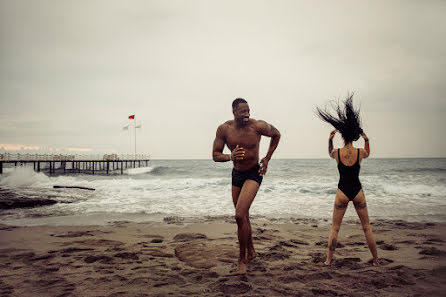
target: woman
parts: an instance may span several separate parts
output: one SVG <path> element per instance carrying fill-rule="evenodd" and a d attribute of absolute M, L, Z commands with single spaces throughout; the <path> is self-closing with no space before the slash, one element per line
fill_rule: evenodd
<path fill-rule="evenodd" d="M 335 106 L 336 117 L 325 110 L 317 109 L 318 116 L 323 120 L 331 124 L 335 129 L 330 133 L 329 140 L 329 155 L 337 161 L 340 178 L 335 199 L 331 231 L 329 236 L 327 258 L 324 265 L 331 265 L 333 254 L 336 248 L 338 234 L 342 220 L 349 202 L 352 200 L 357 213 L 360 219 L 367 243 L 373 257 L 373 266 L 379 265 L 375 238 L 372 232 L 368 216 L 366 200 L 359 179 L 360 164 L 363 159 L 368 157 L 370 153 L 369 143 L 369 139 L 360 126 L 359 110 L 354 110 L 352 99 L 353 95 L 349 95 L 345 101 L 343 110 L 339 105 Z M 343 148 L 333 149 L 333 139 L 337 131 L 341 134 L 345 144 Z M 357 148 L 353 147 L 353 141 L 357 141 L 361 135 L 364 138 L 365 144 L 364 148 Z"/>

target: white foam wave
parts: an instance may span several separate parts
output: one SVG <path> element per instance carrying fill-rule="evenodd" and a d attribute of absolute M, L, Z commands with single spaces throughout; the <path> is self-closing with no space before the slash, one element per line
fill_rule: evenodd
<path fill-rule="evenodd" d="M 34 171 L 32 167 L 17 167 L 9 169 L 5 172 L 5 176 L 0 178 L 0 185 L 3 187 L 12 189 L 17 188 L 24 188 L 28 187 L 37 188 L 51 188 L 55 185 L 74 186 L 87 186 L 91 183 L 87 180 L 83 180 L 77 177 L 67 176 L 63 176 L 49 177 L 43 173 L 38 173 Z"/>
<path fill-rule="evenodd" d="M 138 168 L 135 168 L 127 169 L 126 172 L 128 175 L 136 175 L 148 173 L 152 172 L 154 169 L 154 167 L 142 167 Z"/>
<path fill-rule="evenodd" d="M 14 189 L 14 188 L 27 187 L 31 187 L 41 183 L 47 183 L 49 179 L 45 174 L 41 173 L 36 173 L 32 168 L 28 167 L 14 167 L 16 168 L 11 168 L 7 170 L 4 174 L 5 176 L 1 178 L 0 183 L 2 187 Z"/>

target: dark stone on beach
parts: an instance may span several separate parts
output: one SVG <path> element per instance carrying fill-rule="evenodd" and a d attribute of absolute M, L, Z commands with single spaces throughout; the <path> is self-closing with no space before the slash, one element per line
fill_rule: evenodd
<path fill-rule="evenodd" d="M 58 203 L 58 201 L 52 199 L 46 198 L 32 198 L 28 197 L 20 196 L 10 190 L 0 188 L 0 209 L 7 209 L 26 208 L 30 208 L 50 205 Z"/>
<path fill-rule="evenodd" d="M 0 231 L 12 231 L 14 229 L 19 228 L 16 226 L 1 226 L 0 229 Z"/>
<path fill-rule="evenodd" d="M 163 241 L 163 239 L 157 238 L 152 240 L 151 239 L 151 243 L 162 243 Z"/>
<path fill-rule="evenodd" d="M 7 197 L 2 197 L 0 201 L 0 209 L 8 209 L 27 208 L 31 208 L 51 205 L 56 204 L 58 201 L 52 199 L 40 198 L 35 198 L 15 197 L 11 198 Z"/>
<path fill-rule="evenodd" d="M 177 234 L 173 239 L 176 241 L 184 242 L 193 240 L 198 239 L 205 239 L 207 238 L 206 235 L 199 233 L 179 233 L 181 234 Z"/>

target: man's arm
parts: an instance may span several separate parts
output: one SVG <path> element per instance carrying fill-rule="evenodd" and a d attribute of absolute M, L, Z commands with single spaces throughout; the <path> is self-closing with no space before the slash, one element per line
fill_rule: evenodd
<path fill-rule="evenodd" d="M 223 154 L 224 144 L 225 146 L 224 126 L 220 125 L 218 128 L 216 133 L 216 137 L 213 144 L 213 150 L 212 154 L 213 156 L 213 160 L 216 162 L 226 162 L 231 160 L 231 155 L 227 154 Z"/>
<path fill-rule="evenodd" d="M 258 130 L 260 134 L 271 138 L 269 149 L 267 154 L 265 158 L 271 159 L 272 155 L 276 149 L 278 145 L 281 135 L 278 129 L 277 129 L 272 125 L 264 121 L 258 121 Z"/>
<path fill-rule="evenodd" d="M 271 138 L 269 149 L 266 156 L 260 161 L 261 165 L 260 174 L 262 175 L 266 174 L 268 163 L 277 147 L 280 139 L 281 135 L 278 129 L 277 129 L 272 125 L 264 121 L 258 121 L 258 130 L 260 134 Z"/>

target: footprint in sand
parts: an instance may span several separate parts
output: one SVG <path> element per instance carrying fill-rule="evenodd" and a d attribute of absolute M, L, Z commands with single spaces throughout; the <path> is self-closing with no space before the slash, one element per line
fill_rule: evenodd
<path fill-rule="evenodd" d="M 318 246 L 322 246 L 327 248 L 328 246 L 328 242 L 326 241 L 318 241 L 320 242 L 316 242 L 315 245 Z M 343 248 L 345 247 L 344 244 L 340 243 L 342 242 L 337 242 L 336 248 Z"/>
<path fill-rule="evenodd" d="M 380 249 L 385 250 L 396 250 L 400 249 L 398 247 L 391 244 L 388 244 L 384 243 L 379 245 Z"/>
<path fill-rule="evenodd" d="M 424 242 L 422 243 L 425 244 L 439 244 L 444 243 L 444 241 L 438 238 L 429 238 Z"/>
<path fill-rule="evenodd" d="M 236 249 L 217 245 L 206 242 L 200 241 L 195 240 L 178 245 L 175 249 L 175 255 L 180 261 L 184 262 L 189 265 L 196 268 L 209 268 L 217 266 L 219 262 L 226 262 L 230 261 L 233 262 L 237 257 L 237 253 Z"/>
<path fill-rule="evenodd" d="M 313 264 L 314 263 L 316 263 L 325 262 L 326 258 L 326 255 L 323 253 L 310 253 L 309 256 L 311 256 Z"/>
<path fill-rule="evenodd" d="M 181 242 L 185 242 L 198 239 L 207 239 L 206 235 L 199 233 L 179 233 L 181 234 L 177 234 L 173 239 L 174 241 Z"/>
<path fill-rule="evenodd" d="M 395 243 L 402 244 L 411 244 L 409 245 L 417 244 L 417 242 L 413 240 L 406 240 L 402 241 L 399 241 Z"/>
<path fill-rule="evenodd" d="M 175 256 L 172 254 L 166 253 L 161 250 L 152 248 L 148 249 L 144 249 L 142 250 L 144 254 L 144 255 L 148 255 L 152 257 L 165 258 L 172 258 Z"/>
<path fill-rule="evenodd" d="M 335 259 L 332 264 L 333 267 L 340 268 L 347 268 L 352 270 L 356 270 L 364 267 L 360 264 L 361 260 L 360 258 L 344 258 L 342 259 Z"/>
<path fill-rule="evenodd" d="M 92 231 L 70 231 L 66 232 L 57 232 L 50 235 L 50 236 L 64 238 L 82 237 L 85 236 L 93 236 L 98 232 Z"/>
<path fill-rule="evenodd" d="M 418 253 L 422 255 L 433 256 L 437 256 L 442 257 L 446 256 L 446 252 L 442 250 L 440 250 L 434 247 L 432 247 L 427 249 L 423 249 Z"/>
<path fill-rule="evenodd" d="M 270 251 L 258 253 L 258 257 L 266 261 L 273 261 L 284 260 L 290 258 L 291 254 L 291 252 L 282 247 L 279 243 L 268 250 Z"/>
<path fill-rule="evenodd" d="M 385 266 L 390 264 L 394 262 L 393 260 L 386 258 L 379 258 L 379 265 L 381 266 Z M 373 265 L 373 259 L 369 259 L 371 260 L 367 261 L 368 264 Z"/>
<path fill-rule="evenodd" d="M 300 240 L 291 239 L 290 242 L 298 245 L 309 245 L 309 243 L 304 241 Z"/>
<path fill-rule="evenodd" d="M 353 246 L 363 246 L 366 244 L 363 242 L 350 242 L 352 243 L 347 243 L 344 245 Z"/>
<path fill-rule="evenodd" d="M 146 238 L 151 239 L 150 242 L 151 243 L 162 243 L 164 241 L 164 237 L 159 235 L 153 235 L 148 234 L 139 236 L 141 238 Z M 145 243 L 150 243 L 148 242 L 142 242 Z"/>
<path fill-rule="evenodd" d="M 106 256 L 102 256 L 103 255 L 99 256 L 88 256 L 84 258 L 84 262 L 89 264 L 91 263 L 98 262 L 102 264 L 110 264 L 114 263 L 114 262 L 113 258 Z"/>
<path fill-rule="evenodd" d="M 138 254 L 130 252 L 121 252 L 123 253 L 118 253 L 113 256 L 113 257 L 118 258 L 129 260 L 139 260 L 139 258 Z"/>
<path fill-rule="evenodd" d="M 246 276 L 241 276 L 235 275 L 228 278 L 223 278 L 219 279 L 216 283 L 210 285 L 211 292 L 212 291 L 219 291 L 224 294 L 233 295 L 243 294 L 251 290 L 252 286 L 247 282 L 247 280 Z"/>

